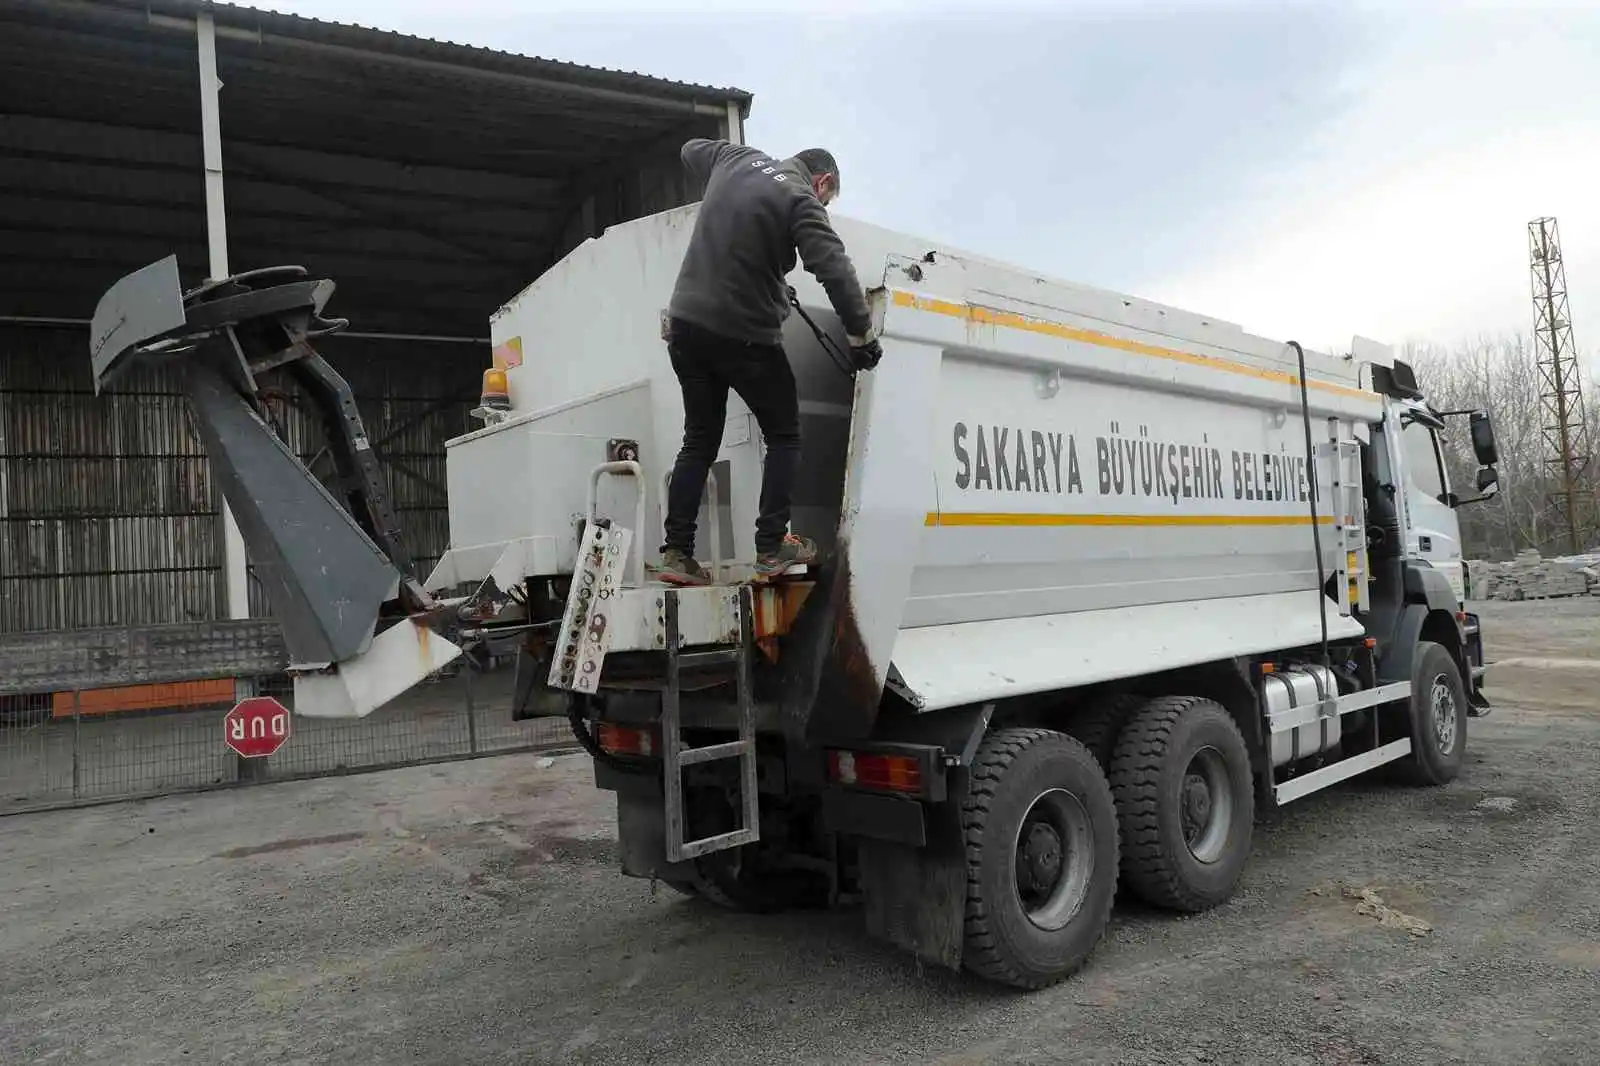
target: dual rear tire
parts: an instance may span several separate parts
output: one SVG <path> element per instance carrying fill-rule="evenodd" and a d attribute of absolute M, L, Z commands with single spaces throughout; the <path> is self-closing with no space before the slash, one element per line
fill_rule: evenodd
<path fill-rule="evenodd" d="M 974 761 L 962 814 L 968 873 L 964 954 L 966 967 L 980 976 L 1020 988 L 1040 988 L 1077 972 L 1104 938 L 1119 880 L 1149 903 L 1185 911 L 1203 910 L 1224 901 L 1232 892 L 1250 850 L 1254 794 L 1247 748 L 1231 716 L 1215 702 L 1192 697 L 1169 697 L 1121 707 L 1126 719 L 1109 737 L 1099 734 L 1087 738 L 1109 755 L 1109 772 L 1082 739 L 1045 729 L 1003 729 L 987 736 Z"/>
<path fill-rule="evenodd" d="M 1234 718 L 1216 701 L 1190 696 L 1167 696 L 1148 701 L 1129 719 L 1116 740 L 1110 767 L 1110 780 L 1118 809 L 1122 848 L 1121 872 L 1123 883 L 1138 897 L 1153 905 L 1190 913 L 1213 908 L 1231 897 L 1251 850 L 1255 791 L 1248 748 Z"/>

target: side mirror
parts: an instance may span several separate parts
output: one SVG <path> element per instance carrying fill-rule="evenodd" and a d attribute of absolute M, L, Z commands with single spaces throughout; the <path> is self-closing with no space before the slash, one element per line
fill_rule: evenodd
<path fill-rule="evenodd" d="M 1498 460 L 1496 441 L 1492 421 L 1488 413 L 1484 411 L 1473 411 L 1469 418 L 1470 432 L 1476 459 L 1483 467 L 1492 469 Z M 1480 489 L 1484 487 L 1481 483 L 1483 475 L 1480 472 Z"/>
<path fill-rule="evenodd" d="M 1480 468 L 1475 479 L 1479 495 L 1462 500 L 1453 493 L 1447 494 L 1449 498 L 1443 501 L 1454 507 L 1481 502 L 1492 498 L 1498 494 L 1498 473 L 1493 466 L 1486 465 Z"/>

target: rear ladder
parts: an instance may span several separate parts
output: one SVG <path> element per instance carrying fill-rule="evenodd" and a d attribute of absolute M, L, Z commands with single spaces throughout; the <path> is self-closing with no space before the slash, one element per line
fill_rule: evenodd
<path fill-rule="evenodd" d="M 752 682 L 753 624 L 754 604 L 749 585 L 739 589 L 739 643 L 686 652 L 682 650 L 679 626 L 679 592 L 668 587 L 662 598 L 667 664 L 660 722 L 665 795 L 667 861 L 677 863 L 707 854 L 756 842 L 760 839 L 755 729 L 755 705 Z M 685 746 L 681 723 L 682 672 L 686 669 L 725 664 L 735 667 L 738 713 L 738 740 L 698 747 Z M 743 822 L 741 828 L 703 838 L 687 839 L 682 770 L 688 766 L 724 759 L 739 759 L 738 793 Z"/>
<path fill-rule="evenodd" d="M 682 590 L 664 584 L 629 588 L 622 578 L 635 551 L 632 531 L 597 515 L 595 490 L 601 475 L 639 474 L 636 462 L 618 462 L 597 468 L 591 482 L 589 509 L 548 681 L 550 687 L 586 696 L 599 692 L 605 660 L 620 629 L 627 649 L 658 648 L 665 651 L 665 674 L 659 723 L 665 804 L 665 841 L 668 861 L 677 862 L 759 841 L 759 824 L 753 659 L 755 647 L 755 597 L 750 585 Z M 730 664 L 734 668 L 737 700 L 738 740 L 697 747 L 687 746 L 683 734 L 681 702 L 684 672 Z M 725 759 L 740 759 L 737 808 L 743 822 L 738 829 L 689 840 L 682 770 L 695 765 Z M 731 612 L 708 611 L 702 602 L 686 635 L 682 608 L 684 595 L 731 594 L 737 596 Z M 652 606 L 660 627 L 653 643 L 634 623 L 644 595 Z"/>

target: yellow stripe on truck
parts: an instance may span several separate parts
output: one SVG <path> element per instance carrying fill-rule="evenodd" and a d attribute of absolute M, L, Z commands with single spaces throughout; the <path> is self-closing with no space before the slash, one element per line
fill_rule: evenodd
<path fill-rule="evenodd" d="M 1055 527 L 1078 526 L 1148 527 L 1239 526 L 1286 526 L 1311 525 L 1311 515 L 1209 515 L 1205 514 L 1173 515 L 1110 514 L 1106 513 L 1050 513 L 928 512 L 925 518 L 925 527 Z M 1332 515 L 1319 515 L 1316 520 L 1319 525 L 1332 524 Z"/>
<path fill-rule="evenodd" d="M 1113 336 L 1095 331 L 979 306 L 920 296 L 896 289 L 891 295 L 894 305 L 962 319 L 970 323 L 1014 329 L 1155 358 L 1165 359 L 1299 387 L 1298 375 L 1256 367 L 1230 360 Z M 1370 400 L 1378 398 L 1372 392 L 1315 379 L 1308 379 L 1307 388 Z"/>

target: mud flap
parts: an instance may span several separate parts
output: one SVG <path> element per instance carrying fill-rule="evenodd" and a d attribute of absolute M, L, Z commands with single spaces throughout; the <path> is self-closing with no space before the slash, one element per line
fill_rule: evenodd
<path fill-rule="evenodd" d="M 596 787 L 614 792 L 617 804 L 618 842 L 621 872 L 624 876 L 644 879 L 690 881 L 697 875 L 693 862 L 673 863 L 666 859 L 665 802 L 660 780 L 653 776 L 622 773 L 597 762 L 595 766 Z"/>
<path fill-rule="evenodd" d="M 1491 704 L 1483 690 L 1483 682 L 1487 667 L 1485 660 L 1480 620 L 1476 614 L 1466 613 L 1463 625 L 1465 640 L 1465 653 L 1468 669 L 1466 684 L 1469 706 L 1467 710 L 1468 717 L 1485 717 L 1491 712 Z"/>
<path fill-rule="evenodd" d="M 909 952 L 925 962 L 957 970 L 961 969 L 967 889 L 967 866 L 958 802 L 949 802 L 927 806 L 928 844 L 922 848 L 884 841 L 861 839 L 859 850 L 859 871 L 867 931 L 871 936 Z"/>
<path fill-rule="evenodd" d="M 1482 683 L 1482 674 L 1478 672 L 1479 668 L 1474 668 L 1473 675 L 1468 691 L 1468 703 L 1467 716 L 1474 718 L 1488 717 L 1492 710 L 1492 705 L 1483 690 Z"/>

